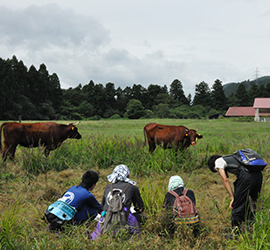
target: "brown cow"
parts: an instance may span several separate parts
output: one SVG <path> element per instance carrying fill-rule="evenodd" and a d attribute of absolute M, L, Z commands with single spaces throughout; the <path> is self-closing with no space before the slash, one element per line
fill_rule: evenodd
<path fill-rule="evenodd" d="M 162 124 L 153 123 L 149 123 L 151 124 L 147 124 L 144 128 L 144 147 L 146 144 L 146 139 L 147 139 L 149 147 L 149 152 L 151 153 L 155 150 L 156 146 L 156 144 L 162 146 L 163 146 L 164 149 L 169 148 L 175 147 L 175 152 L 179 148 L 183 150 L 187 148 L 191 145 L 196 145 L 196 138 L 200 139 L 204 137 L 200 134 L 197 134 L 196 130 L 192 129 L 188 129 L 187 127 L 183 126 L 161 125 Z"/>
<path fill-rule="evenodd" d="M 53 150 L 60 146 L 62 142 L 69 138 L 81 139 L 81 136 L 75 124 L 71 123 L 67 125 L 55 123 L 56 122 L 30 123 L 6 122 L 1 125 L 0 132 L 0 153 L 2 152 L 2 157 L 4 162 L 9 154 L 10 160 L 14 160 L 15 153 L 17 145 L 21 145 L 25 147 L 34 147 L 43 146 L 45 156 L 48 156 L 51 150 Z M 1 138 L 2 130 L 3 128 L 4 147 L 2 151 L 2 147 Z"/>

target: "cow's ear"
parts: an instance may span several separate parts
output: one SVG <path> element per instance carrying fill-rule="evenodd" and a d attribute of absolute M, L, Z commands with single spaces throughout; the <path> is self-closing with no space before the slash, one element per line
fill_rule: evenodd
<path fill-rule="evenodd" d="M 200 134 L 197 134 L 197 138 L 200 139 L 204 137 Z"/>

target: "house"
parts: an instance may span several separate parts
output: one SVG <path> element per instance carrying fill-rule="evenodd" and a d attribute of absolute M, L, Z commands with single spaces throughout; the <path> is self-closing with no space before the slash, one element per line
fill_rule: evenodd
<path fill-rule="evenodd" d="M 244 116 L 255 117 L 255 109 L 252 107 L 230 107 L 227 111 L 225 115 L 227 117 L 240 117 Z"/>
<path fill-rule="evenodd" d="M 225 115 L 225 117 L 241 117 L 245 116 L 254 117 L 254 121 L 270 121 L 270 98 L 255 98 L 254 102 L 253 107 L 230 107 L 227 111 Z"/>
<path fill-rule="evenodd" d="M 254 121 L 259 121 L 263 120 L 266 121 L 266 118 L 264 118 L 260 119 L 260 116 L 270 116 L 270 98 L 255 98 L 254 102 L 253 107 L 255 111 L 255 116 Z"/>

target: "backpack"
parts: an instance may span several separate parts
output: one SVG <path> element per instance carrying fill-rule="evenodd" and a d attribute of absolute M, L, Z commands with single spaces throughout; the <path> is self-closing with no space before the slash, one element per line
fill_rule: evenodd
<path fill-rule="evenodd" d="M 119 233 L 124 232 L 124 233 L 128 231 L 127 219 L 129 214 L 129 208 L 127 212 L 124 209 L 123 203 L 122 201 L 123 195 L 127 189 L 130 185 L 131 184 L 127 184 L 127 186 L 121 191 L 123 192 L 119 192 L 119 190 L 113 190 L 113 187 L 111 183 L 111 189 L 112 199 L 110 200 L 108 208 L 105 217 L 103 218 L 103 222 L 100 222 L 101 234 L 106 234 L 104 233 L 110 232 L 113 236 L 114 237 L 118 235 Z"/>
<path fill-rule="evenodd" d="M 187 195 L 186 195 L 188 190 L 184 188 L 183 193 L 184 194 L 179 196 L 175 191 L 172 190 L 168 192 L 176 197 L 173 205 L 173 209 L 174 221 L 177 224 L 190 224 L 197 223 L 199 220 L 199 216 L 198 211 L 195 205 Z"/>
<path fill-rule="evenodd" d="M 65 202 L 60 200 L 57 200 L 57 201 L 50 205 L 44 212 L 45 217 L 48 222 L 55 228 L 59 228 L 63 225 L 68 221 L 71 221 L 77 212 L 76 208 L 75 208 L 71 206 Z"/>
<path fill-rule="evenodd" d="M 242 166 L 250 172 L 257 172 L 261 171 L 266 167 L 267 163 L 262 159 L 260 155 L 256 154 L 258 153 L 251 149 L 240 149 L 233 153 L 234 158 L 242 164 Z"/>

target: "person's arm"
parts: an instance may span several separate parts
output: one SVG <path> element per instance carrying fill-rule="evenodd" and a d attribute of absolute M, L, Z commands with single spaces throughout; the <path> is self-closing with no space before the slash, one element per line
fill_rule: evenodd
<path fill-rule="evenodd" d="M 102 210 L 102 206 L 101 205 L 97 200 L 93 194 L 91 194 L 86 200 L 86 204 L 89 208 L 90 207 L 98 209 L 99 214 Z"/>
<path fill-rule="evenodd" d="M 169 195 L 171 195 L 167 192 L 165 196 L 163 204 L 163 208 L 166 208 L 164 209 L 168 210 L 172 207 L 171 206 L 169 198 Z"/>
<path fill-rule="evenodd" d="M 187 196 L 191 199 L 195 206 L 196 206 L 196 200 L 195 195 L 193 191 L 188 189 L 187 194 Z"/>
<path fill-rule="evenodd" d="M 222 179 L 223 183 L 223 184 L 225 188 L 229 194 L 231 198 L 231 201 L 229 207 L 231 209 L 233 209 L 232 204 L 234 200 L 233 192 L 231 186 L 227 177 L 224 169 L 219 168 L 218 171 Z"/>
<path fill-rule="evenodd" d="M 138 212 L 143 212 L 144 210 L 144 204 L 142 199 L 138 188 L 136 188 L 138 187 L 134 188 L 134 193 L 132 201 L 134 205 L 134 209 Z"/>

